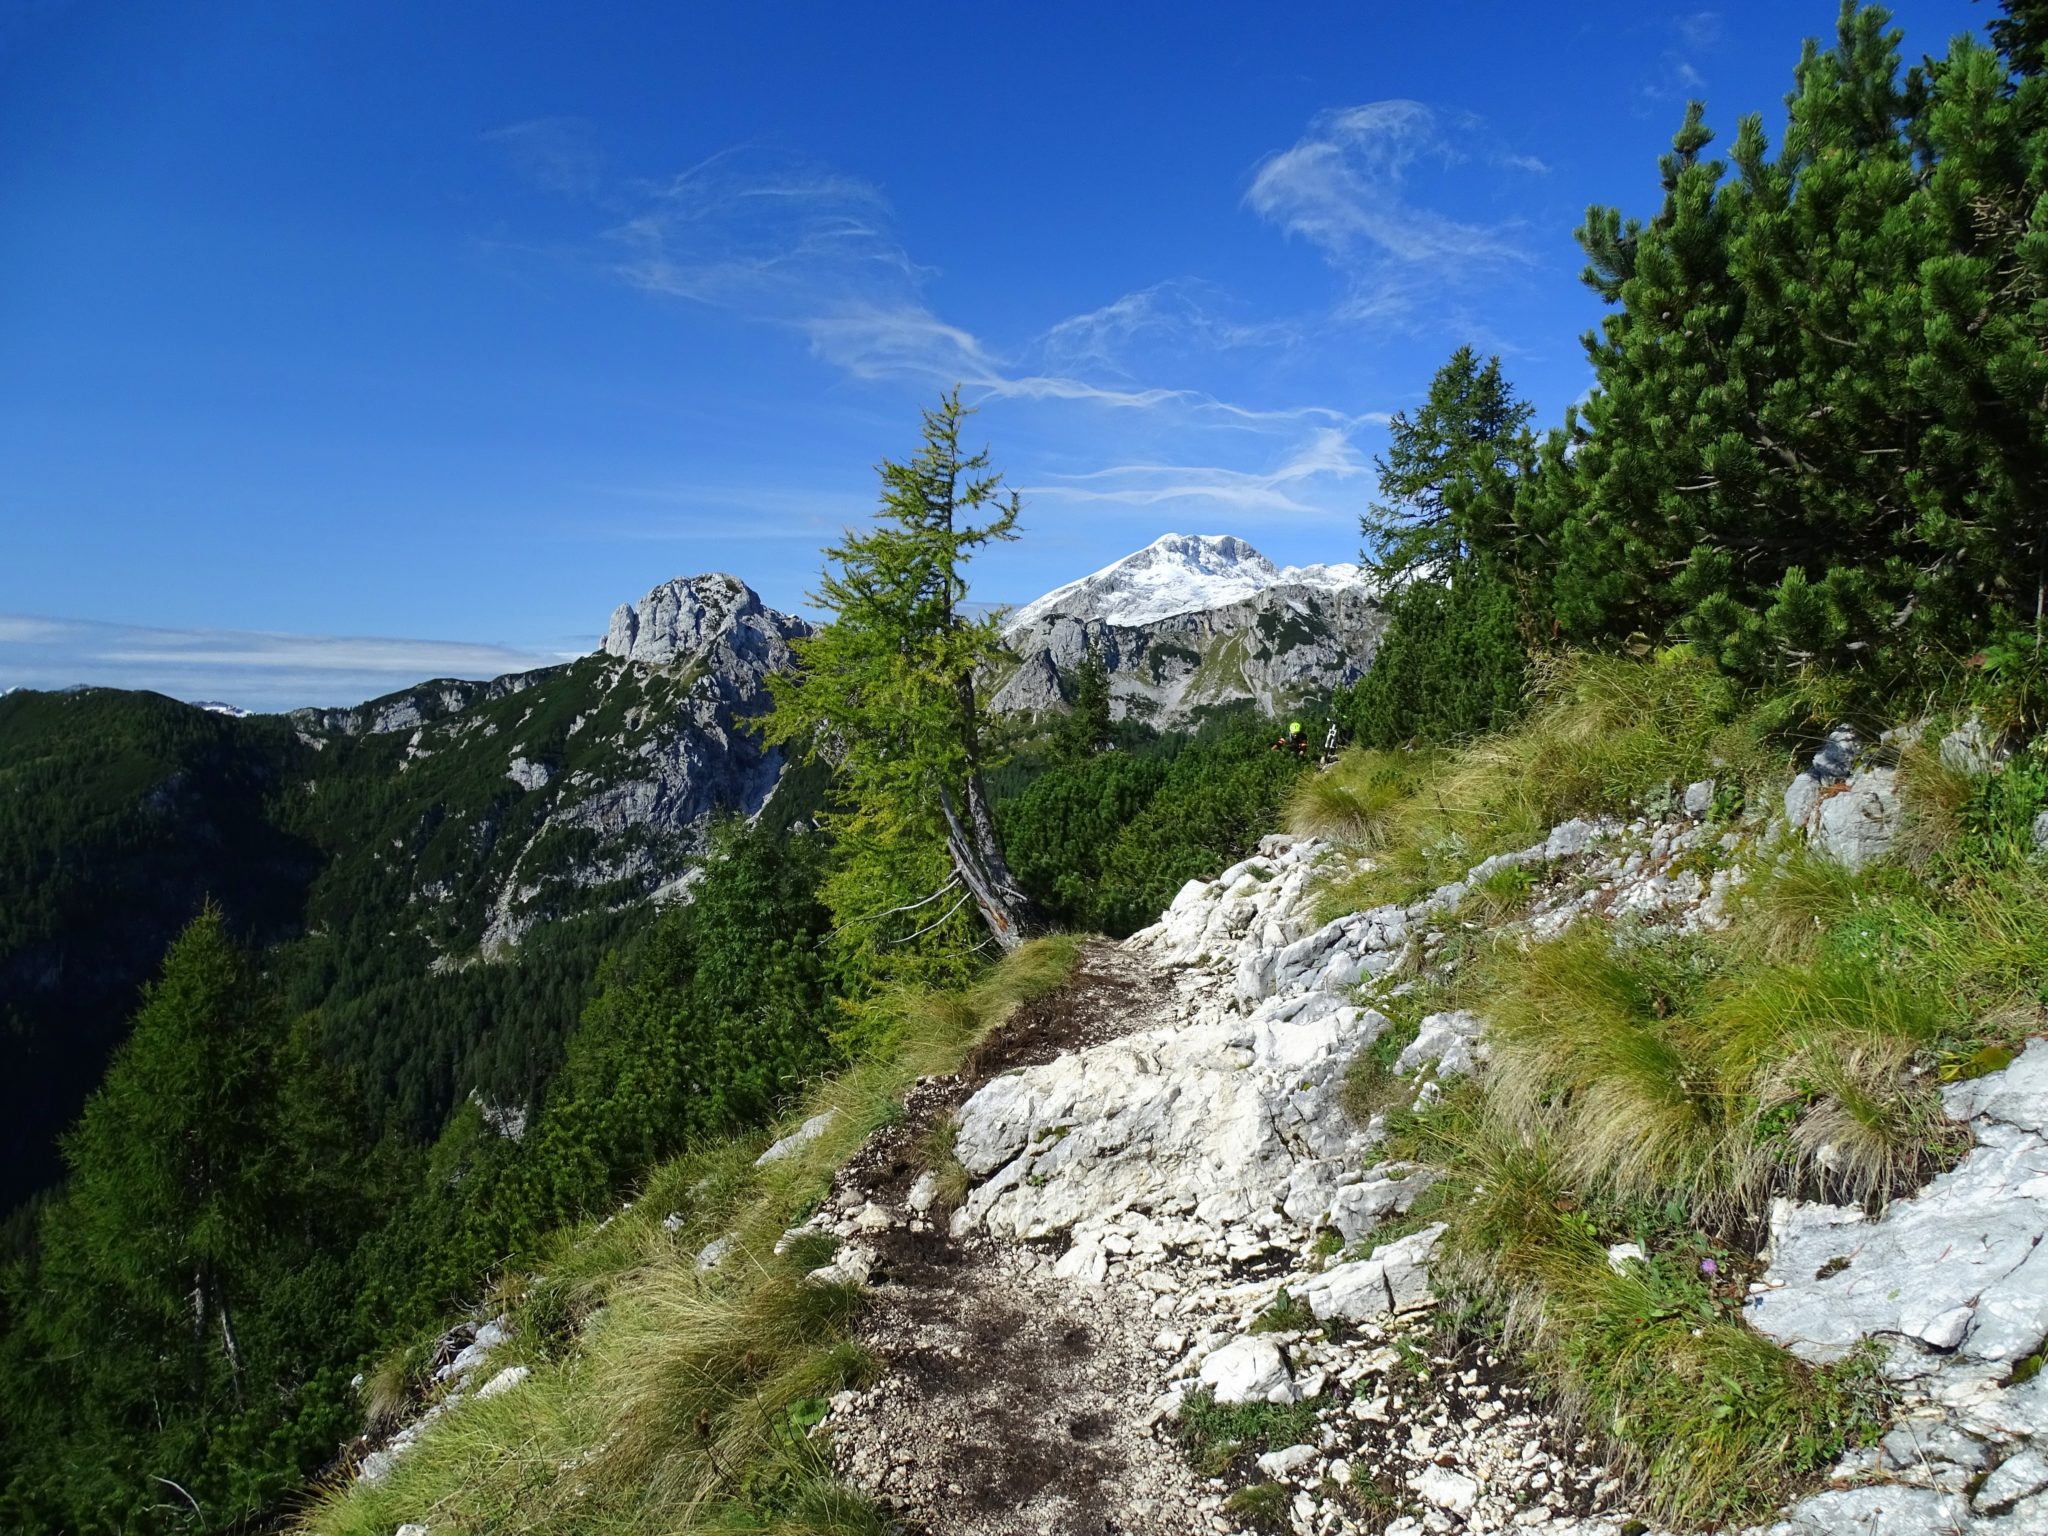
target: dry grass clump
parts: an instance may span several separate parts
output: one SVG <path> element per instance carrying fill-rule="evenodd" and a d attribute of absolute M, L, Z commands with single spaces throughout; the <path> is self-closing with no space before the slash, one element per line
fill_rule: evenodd
<path fill-rule="evenodd" d="M 1520 1346 L 1553 1387 L 1559 1406 L 1606 1442 L 1610 1467 L 1631 1483 L 1649 1515 L 1679 1527 L 1737 1521 L 1769 1513 L 1803 1479 L 1824 1471 L 1848 1448 L 1880 1434 L 1887 1418 L 1882 1382 L 1873 1364 L 1860 1358 L 1816 1371 L 1741 1323 L 1741 1271 L 1725 1271 L 1729 1255 L 1670 1220 L 1628 1223 L 1626 1208 L 1590 1203 L 1578 1190 L 1557 1138 L 1507 1135 L 1470 1096 L 1437 1119 L 1437 1156 L 1457 1165 L 1461 1195 L 1438 1208 L 1451 1227 L 1439 1284 L 1461 1278 L 1503 1318 L 1508 1343 Z M 1610 1265 L 1604 1247 L 1613 1236 L 1633 1236 L 1651 1251 L 1649 1261 Z"/>
<path fill-rule="evenodd" d="M 817 1089 L 785 1130 L 829 1108 L 837 1112 L 823 1136 L 765 1168 L 754 1167 L 763 1135 L 703 1148 L 656 1170 L 635 1209 L 562 1239 L 543 1276 L 518 1288 L 514 1317 L 523 1340 L 560 1328 L 563 1343 L 553 1358 L 534 1357 L 527 1380 L 489 1401 L 467 1401 L 435 1422 L 381 1484 L 336 1483 L 298 1519 L 302 1536 L 384 1536 L 405 1522 L 508 1536 L 669 1536 L 738 1530 L 820 1536 L 879 1536 L 893 1528 L 865 1499 L 834 1483 L 827 1461 L 808 1435 L 832 1393 L 866 1378 L 873 1364 L 850 1335 L 859 1289 L 807 1280 L 834 1247 L 826 1236 L 774 1247 L 827 1193 L 833 1173 L 873 1130 L 899 1113 L 902 1094 L 920 1076 L 949 1070 L 1019 1003 L 1059 987 L 1071 972 L 1081 941 L 1062 937 L 1028 945 L 957 995 L 900 994 L 879 1012 L 884 1021 L 863 1059 Z M 700 1275 L 694 1257 L 706 1239 L 725 1233 L 734 1245 L 717 1268 Z M 669 1212 L 682 1218 L 674 1234 L 661 1225 Z"/>
<path fill-rule="evenodd" d="M 1928 732 L 1902 748 L 1895 779 L 1903 815 L 1894 852 L 1915 868 L 1924 868 L 1958 845 L 1965 833 L 1965 813 L 1977 786 L 1977 776 L 1949 764 Z"/>
<path fill-rule="evenodd" d="M 1744 953 L 1765 961 L 1787 962 L 1810 958 L 1826 931 L 1845 920 L 1860 905 L 1868 883 L 1836 861 L 1811 851 L 1803 843 L 1785 852 L 1773 869 L 1738 886 L 1731 905 L 1735 916 L 1734 941 Z"/>
<path fill-rule="evenodd" d="M 1680 1201 L 1704 1219 L 1726 1223 L 1784 1188 L 1877 1205 L 1917 1180 L 1947 1143 L 1932 1077 L 1910 1078 L 1906 1070 L 1961 1024 L 1953 1010 L 1923 987 L 1867 961 L 1836 955 L 1806 966 L 1738 961 L 1724 950 L 1631 942 L 1594 922 L 1583 922 L 1554 942 L 1495 957 L 1486 1004 L 1493 1054 L 1487 1093 L 1488 1110 L 1521 1137 L 1546 1135 L 1559 1147 L 1559 1171 L 1577 1187 L 1615 1201 Z"/>
<path fill-rule="evenodd" d="M 1436 1106 L 1395 1120 L 1388 1151 L 1438 1168 L 1435 1213 L 1450 1224 L 1438 1284 L 1461 1283 L 1596 1435 L 1655 1517 L 1681 1525 L 1732 1523 L 1763 1514 L 1885 1423 L 1882 1380 L 1864 1358 L 1813 1371 L 1743 1324 L 1743 1293 L 1768 1200 L 1782 1193 L 1876 1207 L 1924 1180 L 1968 1144 L 1942 1112 L 1940 1083 L 2000 1067 L 2048 1018 L 2048 870 L 2024 837 L 2042 796 L 2016 772 L 1973 779 L 1950 770 L 1933 746 L 1907 746 L 1898 770 L 1907 819 L 1898 857 L 1855 874 L 1802 848 L 1769 848 L 1738 890 L 1728 931 L 1679 939 L 1587 918 L 1548 943 L 1508 937 L 1465 961 L 1463 1002 L 1488 1018 L 1489 1063 L 1476 1079 L 1447 1084 Z M 1583 657 L 1552 664 L 1536 707 L 1517 729 L 1433 762 L 1410 796 L 1373 809 L 1371 868 L 1324 898 L 1355 907 L 1418 893 L 1572 815 L 1612 814 L 1697 778 L 1773 799 L 1787 773 L 1792 705 L 1738 701 L 1712 674 L 1680 653 L 1649 664 Z M 1376 1108 L 1389 1065 L 1370 1049 L 1353 1066 L 1359 1108 Z M 1496 922 L 1517 895 L 1505 887 L 1467 897 L 1474 920 Z M 1650 1259 L 1611 1266 L 1609 1244 L 1638 1242 Z"/>
<path fill-rule="evenodd" d="M 1341 755 L 1327 770 L 1302 776 L 1291 791 L 1286 808 L 1287 826 L 1296 835 L 1329 839 L 1367 853 L 1383 846 L 1397 830 L 1396 813 L 1426 779 L 1435 759 L 1426 754 L 1352 748 Z"/>
<path fill-rule="evenodd" d="M 1290 808 L 1294 829 L 1343 841 L 1371 856 L 1371 869 L 1342 877 L 1325 892 L 1324 915 L 1417 896 L 1493 854 L 1532 845 L 1554 825 L 1575 816 L 1620 813 L 1642 798 L 1707 777 L 1745 789 L 1782 779 L 1788 758 L 1780 740 L 1794 710 L 1782 702 L 1747 704 L 1711 666 L 1678 647 L 1648 661 L 1589 655 L 1544 658 L 1537 666 L 1532 709 L 1512 730 L 1478 740 L 1454 755 L 1429 757 L 1371 752 L 1348 753 L 1329 773 L 1303 781 Z"/>

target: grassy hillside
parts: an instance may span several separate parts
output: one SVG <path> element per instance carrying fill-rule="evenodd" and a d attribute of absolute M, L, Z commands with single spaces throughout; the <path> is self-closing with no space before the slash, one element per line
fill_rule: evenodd
<path fill-rule="evenodd" d="M 1884 1425 L 1888 1390 L 1871 1353 L 1813 1369 L 1749 1327 L 1742 1314 L 1771 1200 L 1784 1196 L 1878 1206 L 1920 1184 L 1968 1147 L 1941 1112 L 1940 1085 L 2000 1067 L 2048 1021 L 2048 876 L 2029 831 L 2048 798 L 2041 743 L 1975 776 L 1941 761 L 1938 723 L 1898 748 L 1905 823 L 1897 854 L 1858 873 L 1765 833 L 1791 768 L 1812 745 L 1812 722 L 1782 699 L 1739 694 L 1696 659 L 1676 654 L 1652 664 L 1584 659 L 1549 671 L 1549 685 L 1520 729 L 1433 757 L 1358 751 L 1296 793 L 1293 823 L 1353 849 L 1356 871 L 1325 886 L 1329 914 L 1413 896 L 1573 815 L 1655 818 L 1689 780 L 1717 779 L 1713 808 L 1743 875 L 1727 926 L 1683 933 L 1589 916 L 1541 943 L 1514 924 L 1534 893 L 1530 875 L 1513 868 L 1470 894 L 1441 956 L 1399 1013 L 1467 1007 L 1488 1021 L 1489 1065 L 1414 1112 L 1378 1050 L 1355 1063 L 1350 1088 L 1361 1114 L 1393 1106 L 1389 1149 L 1441 1174 L 1412 1219 L 1444 1221 L 1455 1312 L 1466 1335 L 1505 1342 L 1610 1445 L 1609 1459 L 1658 1515 L 1685 1526 L 1758 1516 Z M 1634 1242 L 1649 1262 L 1618 1267 L 1607 1250 Z"/>

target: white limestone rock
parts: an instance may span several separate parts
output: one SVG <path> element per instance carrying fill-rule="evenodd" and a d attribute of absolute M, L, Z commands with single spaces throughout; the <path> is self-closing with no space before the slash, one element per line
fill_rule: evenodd
<path fill-rule="evenodd" d="M 511 1390 L 524 1381 L 530 1374 L 530 1366 L 516 1365 L 501 1370 L 478 1388 L 475 1394 L 475 1401 L 483 1401 L 493 1398 Z"/>
<path fill-rule="evenodd" d="M 1297 1444 L 1282 1449 L 1265 1453 L 1259 1456 L 1256 1463 L 1260 1471 L 1271 1480 L 1278 1482 L 1292 1482 L 1299 1473 L 1315 1464 L 1319 1458 L 1319 1452 L 1313 1445 Z"/>
<path fill-rule="evenodd" d="M 806 1283 L 825 1286 L 838 1285 L 864 1286 L 869 1282 L 874 1270 L 874 1255 L 861 1244 L 847 1243 L 841 1246 L 830 1263 L 809 1272 L 805 1277 Z"/>
<path fill-rule="evenodd" d="M 1479 1484 L 1470 1476 L 1447 1467 L 1431 1466 L 1409 1479 L 1410 1486 L 1423 1500 L 1439 1509 L 1461 1518 L 1471 1514 L 1478 1500 Z"/>
<path fill-rule="evenodd" d="M 1974 776 L 1989 772 L 2002 758 L 2001 744 L 1980 718 L 1972 716 L 1941 738 L 1937 750 L 1940 761 L 1953 771 Z"/>
<path fill-rule="evenodd" d="M 1624 1273 L 1629 1262 L 1646 1263 L 1647 1257 L 1641 1246 L 1633 1242 L 1618 1242 L 1609 1246 L 1606 1251 L 1608 1266 L 1617 1274 Z"/>
<path fill-rule="evenodd" d="M 1280 1348 L 1267 1337 L 1254 1335 L 1236 1339 L 1209 1354 L 1200 1365 L 1199 1380 L 1210 1389 L 1216 1403 L 1227 1406 L 1255 1403 L 1287 1404 L 1298 1400 L 1298 1392 Z"/>
<path fill-rule="evenodd" d="M 827 1110 L 809 1118 L 796 1130 L 775 1142 L 756 1159 L 755 1166 L 763 1167 L 787 1158 L 815 1141 L 828 1130 L 836 1117 L 836 1110 Z"/>
<path fill-rule="evenodd" d="M 695 1257 L 694 1268 L 697 1273 L 707 1273 L 717 1268 L 733 1251 L 736 1240 L 733 1235 L 727 1234 L 714 1239 L 703 1247 Z"/>
<path fill-rule="evenodd" d="M 1854 871 L 1888 854 L 1897 835 L 1901 811 L 1895 769 L 1879 767 L 1859 772 L 1850 778 L 1841 793 L 1822 796 L 1812 829 L 1814 847 Z"/>
<path fill-rule="evenodd" d="M 955 1154 L 979 1183 L 962 1208 L 963 1226 L 1028 1241 L 1101 1224 L 1126 1212 L 1188 1219 L 1213 1233 L 1245 1223 L 1270 1231 L 1277 1206 L 1303 1235 L 1327 1212 L 1340 1185 L 1351 1179 L 1369 1138 L 1346 1119 L 1336 1100 L 1350 1056 L 1386 1022 L 1380 1015 L 1319 996 L 1277 1000 L 1253 1016 L 1144 1031 L 988 1082 L 959 1112 Z"/>
<path fill-rule="evenodd" d="M 1426 1168 L 1401 1173 L 1379 1170 L 1370 1171 L 1363 1180 L 1340 1187 L 1332 1199 L 1326 1219 L 1348 1245 L 1366 1235 L 1387 1216 L 1406 1213 L 1415 1200 L 1435 1182 L 1435 1175 Z"/>
<path fill-rule="evenodd" d="M 1446 1227 L 1440 1223 L 1375 1249 L 1369 1258 L 1335 1265 L 1300 1283 L 1291 1293 L 1319 1319 L 1366 1322 L 1430 1305 L 1435 1300 L 1429 1284 L 1428 1260 Z"/>
<path fill-rule="evenodd" d="M 2021 1500 L 2033 1497 L 2048 1488 L 2048 1459 L 2030 1446 L 2016 1451 L 1992 1471 L 1972 1498 L 1972 1508 L 1982 1515 L 2002 1515 Z"/>
<path fill-rule="evenodd" d="M 1397 1058 L 1394 1070 L 1401 1075 L 1412 1075 L 1425 1066 L 1434 1064 L 1440 1077 L 1470 1073 L 1484 1052 L 1482 1040 L 1484 1025 L 1479 1016 L 1464 1010 L 1429 1014 L 1422 1020 L 1417 1037 Z"/>
<path fill-rule="evenodd" d="M 490 1353 L 509 1337 L 510 1332 L 508 1319 L 502 1316 L 486 1322 L 476 1329 L 472 1338 L 448 1363 L 435 1372 L 435 1381 L 446 1381 L 467 1376 L 483 1363 Z"/>
<path fill-rule="evenodd" d="M 1779 1201 L 1773 1209 L 1770 1277 L 1784 1284 L 1751 1300 L 1751 1324 L 1809 1360 L 1836 1360 L 1864 1336 L 1900 1337 L 1972 1362 L 2013 1362 L 2039 1348 L 2048 1333 L 2048 1261 L 2038 1250 L 2048 1231 L 2048 1141 L 2040 1131 L 2048 1104 L 2048 1042 L 2036 1041 L 2004 1072 L 1951 1088 L 1944 1099 L 1952 1116 L 1969 1120 L 1978 1144 L 1955 1168 L 1937 1177 L 1917 1195 L 1894 1202 L 1875 1223 L 1853 1208 Z"/>
<path fill-rule="evenodd" d="M 545 763 L 528 759 L 522 756 L 515 756 L 509 764 L 506 776 L 522 789 L 531 792 L 545 787 L 552 780 L 553 772 Z"/>
<path fill-rule="evenodd" d="M 1769 1528 L 1769 1536 L 1931 1536 L 1968 1530 L 1967 1507 L 1963 1495 L 1891 1484 L 1877 1485 L 1824 1492 L 1800 1503 Z"/>

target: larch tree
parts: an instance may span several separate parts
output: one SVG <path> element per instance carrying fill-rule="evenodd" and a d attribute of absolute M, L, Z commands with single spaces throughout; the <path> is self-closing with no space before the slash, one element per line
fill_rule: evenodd
<path fill-rule="evenodd" d="M 1021 504 L 990 465 L 989 452 L 964 453 L 959 439 L 966 411 L 955 390 L 924 414 L 921 450 L 905 462 L 883 461 L 877 525 L 852 531 L 825 551 L 828 563 L 813 601 L 833 618 L 817 635 L 797 643 L 798 670 L 769 680 L 776 704 L 766 735 L 828 762 L 836 773 L 838 805 L 829 815 L 839 859 L 824 888 L 842 956 L 856 982 L 918 969 L 907 961 L 976 948 L 965 922 L 970 905 L 999 948 L 1016 948 L 1042 921 L 1004 859 L 982 773 L 987 765 L 977 673 L 1003 652 L 997 621 L 968 613 L 965 568 L 979 548 L 1014 538 Z"/>

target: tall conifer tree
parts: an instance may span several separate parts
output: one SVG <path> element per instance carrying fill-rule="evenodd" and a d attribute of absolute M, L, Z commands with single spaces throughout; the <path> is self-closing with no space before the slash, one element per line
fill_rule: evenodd
<path fill-rule="evenodd" d="M 1021 505 L 983 451 L 964 453 L 959 438 L 966 411 L 955 391 L 923 415 L 923 448 L 906 462 L 884 461 L 878 525 L 826 549 L 828 565 L 813 600 L 834 617 L 815 637 L 797 643 L 801 666 L 796 675 L 771 679 L 777 706 L 766 727 L 769 740 L 797 745 L 832 762 L 841 788 L 841 806 L 831 817 L 840 863 L 825 887 L 842 948 L 856 976 L 884 976 L 902 969 L 895 956 L 961 951 L 966 936 L 956 921 L 971 905 L 999 947 L 1016 947 L 1041 920 L 1005 861 L 982 777 L 987 757 L 976 674 L 1002 651 L 996 620 L 968 613 L 965 568 L 980 547 L 1014 538 Z"/>

